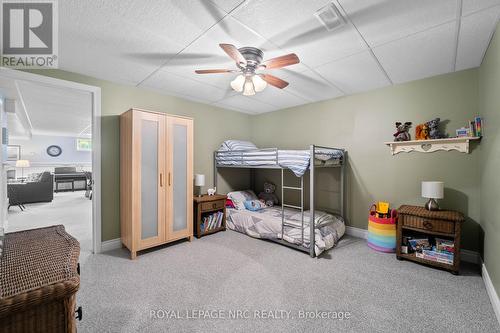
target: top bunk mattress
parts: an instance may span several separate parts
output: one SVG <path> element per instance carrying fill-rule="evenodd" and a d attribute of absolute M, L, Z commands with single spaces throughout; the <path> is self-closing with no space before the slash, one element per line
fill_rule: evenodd
<path fill-rule="evenodd" d="M 302 176 L 309 167 L 311 154 L 310 150 L 281 150 L 274 148 L 259 149 L 254 144 L 243 145 L 237 146 L 238 150 L 226 148 L 229 147 L 224 143 L 215 155 L 217 165 L 222 166 L 264 166 L 272 166 L 290 169 L 297 177 Z M 343 151 L 338 149 L 328 148 L 315 148 L 315 166 L 334 166 L 342 164 L 343 156 Z M 241 149 L 243 147 L 246 149 Z"/>

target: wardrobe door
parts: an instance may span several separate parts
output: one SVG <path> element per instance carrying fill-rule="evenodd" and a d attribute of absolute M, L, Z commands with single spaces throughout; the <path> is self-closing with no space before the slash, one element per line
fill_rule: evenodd
<path fill-rule="evenodd" d="M 137 207 L 134 207 L 134 216 L 135 226 L 136 243 L 139 249 L 150 247 L 162 243 L 165 239 L 165 210 L 164 206 L 166 193 L 165 188 L 165 161 L 163 157 L 166 148 L 165 141 L 165 127 L 164 116 L 151 113 L 141 112 L 134 112 L 134 143 L 137 157 L 134 159 L 136 172 L 135 179 L 136 199 L 133 203 Z"/>
<path fill-rule="evenodd" d="M 193 120 L 168 116 L 167 119 L 167 163 L 168 177 L 167 224 L 167 240 L 173 240 L 192 236 L 193 218 L 192 220 L 193 194 Z"/>

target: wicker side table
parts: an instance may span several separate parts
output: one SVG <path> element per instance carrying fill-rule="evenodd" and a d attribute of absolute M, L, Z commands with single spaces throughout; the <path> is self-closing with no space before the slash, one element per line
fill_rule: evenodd
<path fill-rule="evenodd" d="M 80 248 L 78 241 L 65 232 L 63 225 L 49 227 L 5 234 L 3 255 L 0 259 L 0 332 L 76 332 L 76 319 L 75 315 L 76 299 L 76 293 L 79 289 L 80 279 L 77 271 Z"/>
<path fill-rule="evenodd" d="M 396 251 L 398 260 L 404 259 L 436 267 L 447 270 L 456 275 L 459 274 L 460 262 L 461 229 L 465 219 L 463 214 L 459 212 L 442 210 L 438 211 L 427 211 L 424 207 L 407 205 L 402 205 L 398 210 L 397 238 Z M 454 242 L 454 257 L 453 264 L 450 264 L 423 259 L 416 256 L 415 253 L 411 254 L 402 253 L 401 249 L 403 237 L 409 233 L 427 237 L 440 237 Z"/>

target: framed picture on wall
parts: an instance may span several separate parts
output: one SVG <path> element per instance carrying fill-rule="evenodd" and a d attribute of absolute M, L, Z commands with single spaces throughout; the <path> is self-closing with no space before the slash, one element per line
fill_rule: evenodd
<path fill-rule="evenodd" d="M 7 161 L 16 161 L 20 159 L 21 157 L 21 146 L 17 145 L 8 145 L 7 148 Z"/>

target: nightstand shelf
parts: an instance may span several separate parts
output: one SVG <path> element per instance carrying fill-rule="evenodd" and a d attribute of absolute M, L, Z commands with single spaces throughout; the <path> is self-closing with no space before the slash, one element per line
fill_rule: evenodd
<path fill-rule="evenodd" d="M 396 253 L 397 259 L 401 260 L 405 259 L 411 261 L 447 270 L 456 275 L 459 273 L 460 263 L 461 230 L 464 217 L 461 213 L 454 211 L 447 211 L 443 210 L 435 211 L 429 211 L 422 207 L 417 206 L 403 205 L 398 210 Z M 420 252 L 424 256 L 428 256 L 436 260 L 432 260 L 425 258 L 417 257 L 416 252 L 410 253 L 403 253 L 403 238 L 411 237 L 414 239 L 426 239 L 430 242 L 437 243 L 436 237 L 454 244 L 453 245 L 453 263 L 442 262 L 442 252 L 434 252 L 426 254 L 426 250 Z"/>
<path fill-rule="evenodd" d="M 227 196 L 223 195 L 219 195 L 217 194 L 212 196 L 204 195 L 200 197 L 193 197 L 194 203 L 194 232 L 196 237 L 198 238 L 226 230 L 226 222 L 225 224 L 226 214 L 225 204 Z M 217 226 L 207 229 L 203 222 L 205 217 L 207 219 L 211 216 L 217 217 L 218 214 L 220 223 L 215 223 L 215 225 L 220 224 L 217 228 Z"/>

